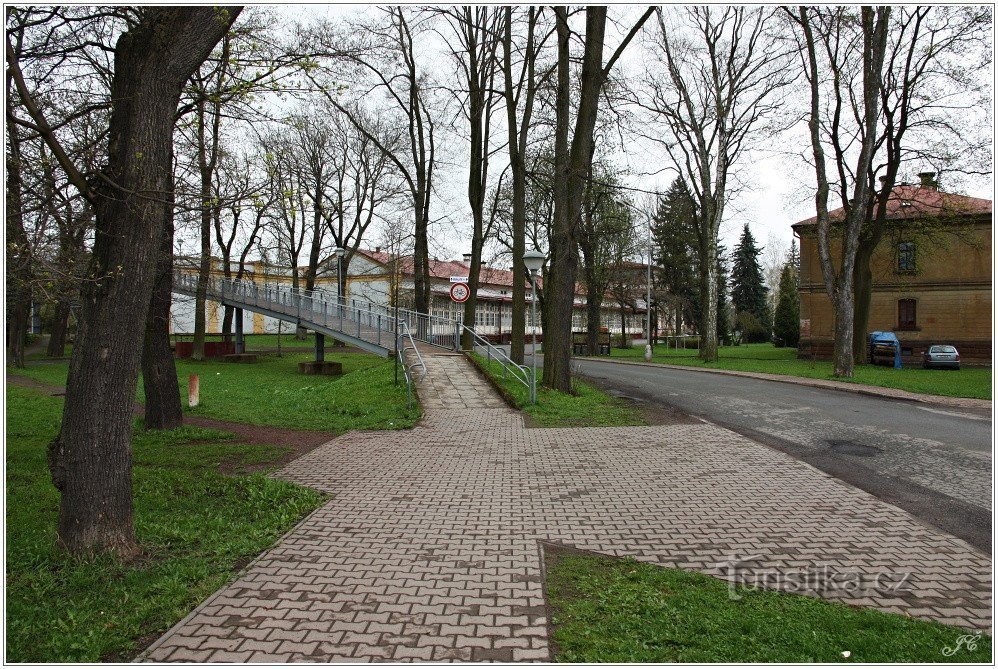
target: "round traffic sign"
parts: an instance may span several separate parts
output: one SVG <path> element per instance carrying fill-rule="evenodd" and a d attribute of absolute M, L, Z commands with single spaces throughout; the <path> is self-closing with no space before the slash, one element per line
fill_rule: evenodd
<path fill-rule="evenodd" d="M 452 300 L 457 303 L 464 303 L 470 296 L 470 289 L 467 283 L 453 283 L 450 288 L 450 295 Z"/>

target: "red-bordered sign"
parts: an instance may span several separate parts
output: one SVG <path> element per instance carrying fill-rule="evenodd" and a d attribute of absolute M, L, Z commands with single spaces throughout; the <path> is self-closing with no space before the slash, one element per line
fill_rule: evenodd
<path fill-rule="evenodd" d="M 470 289 L 467 283 L 453 283 L 450 288 L 450 296 L 453 301 L 457 303 L 462 303 L 468 300 L 470 296 Z"/>

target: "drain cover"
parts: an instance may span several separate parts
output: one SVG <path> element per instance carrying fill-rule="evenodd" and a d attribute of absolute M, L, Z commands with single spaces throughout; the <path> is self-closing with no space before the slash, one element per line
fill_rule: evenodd
<path fill-rule="evenodd" d="M 835 453 L 863 457 L 872 457 L 884 452 L 882 448 L 865 444 L 851 440 L 828 440 L 829 450 Z"/>

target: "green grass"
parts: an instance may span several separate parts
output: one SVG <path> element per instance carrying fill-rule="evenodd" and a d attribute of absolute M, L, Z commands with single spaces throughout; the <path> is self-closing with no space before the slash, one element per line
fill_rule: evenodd
<path fill-rule="evenodd" d="M 490 362 L 480 355 L 472 354 L 475 359 L 494 381 L 504 389 L 517 407 L 530 415 L 539 427 L 584 427 L 646 425 L 640 410 L 631 406 L 621 399 L 610 396 L 589 384 L 578 381 L 573 382 L 574 395 L 540 387 L 536 405 L 529 405 L 529 390 L 521 383 L 510 376 L 503 378 L 501 366 L 494 360 Z"/>
<path fill-rule="evenodd" d="M 222 462 L 231 470 L 273 462 L 285 449 L 235 444 L 227 433 L 187 427 L 171 432 L 146 433 L 137 428 L 133 439 L 135 519 L 136 532 L 145 554 L 127 565 L 110 556 L 74 558 L 55 546 L 58 495 L 51 483 L 46 463 L 46 445 L 57 434 L 63 400 L 8 384 L 6 448 L 7 530 L 7 660 L 15 662 L 96 662 L 107 656 L 126 658 L 146 644 L 185 616 L 191 609 L 226 582 L 237 568 L 260 553 L 323 501 L 320 493 L 256 473 L 229 477 L 218 472 Z"/>
<path fill-rule="evenodd" d="M 398 429 L 411 427 L 419 417 L 419 408 L 407 409 L 405 385 L 394 385 L 394 362 L 373 355 L 358 353 L 326 354 L 326 360 L 342 362 L 344 374 L 340 377 L 308 376 L 297 372 L 297 362 L 311 359 L 311 353 L 295 353 L 281 356 L 260 355 L 256 364 L 241 364 L 207 361 L 177 360 L 177 368 L 183 405 L 188 412 L 216 419 L 297 429 L 341 432 L 353 429 Z M 20 370 L 7 369 L 9 373 L 26 376 L 51 385 L 64 385 L 69 362 L 34 363 Z M 192 410 L 187 408 L 188 381 L 191 374 L 198 374 L 200 383 L 200 405 Z M 143 400 L 141 385 L 137 393 L 138 402 Z"/>
<path fill-rule="evenodd" d="M 707 363 L 699 359 L 695 349 L 666 349 L 663 345 L 655 346 L 652 362 L 707 368 L 767 373 L 780 375 L 843 381 L 904 390 L 917 393 L 984 399 L 992 399 L 992 370 L 987 367 L 964 367 L 959 370 L 927 370 L 920 367 L 906 367 L 899 370 L 887 367 L 863 364 L 855 366 L 855 376 L 851 379 L 841 379 L 833 375 L 833 364 L 829 361 L 797 360 L 795 348 L 777 348 L 770 344 L 748 344 L 746 345 L 721 347 L 717 363 Z M 627 349 L 612 348 L 611 357 L 629 360 L 644 360 L 644 346 Z"/>
<path fill-rule="evenodd" d="M 991 638 L 983 633 L 972 652 L 965 647 L 949 658 L 941 653 L 943 647 L 957 647 L 957 639 L 969 631 L 869 609 L 864 609 L 790 593 L 739 588 L 742 599 L 731 601 L 726 582 L 704 575 L 640 563 L 588 555 L 559 554 L 553 560 L 548 553 L 546 590 L 552 614 L 557 661 L 582 663 L 613 662 L 738 662 L 824 663 L 833 662 L 991 662 Z"/>

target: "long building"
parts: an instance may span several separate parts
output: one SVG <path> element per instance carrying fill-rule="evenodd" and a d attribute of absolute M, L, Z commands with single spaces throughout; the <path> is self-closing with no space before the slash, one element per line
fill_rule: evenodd
<path fill-rule="evenodd" d="M 381 304 L 397 304 L 412 308 L 414 292 L 413 262 L 411 256 L 395 257 L 377 247 L 373 250 L 358 249 L 352 257 L 344 282 L 344 299 Z M 512 302 L 513 272 L 482 265 L 477 296 L 476 331 L 496 341 L 508 342 L 512 326 Z M 430 260 L 432 312 L 434 316 L 458 320 L 463 318 L 463 306 L 450 300 L 451 277 L 467 277 L 470 270 L 470 256 L 462 260 Z M 619 335 L 622 326 L 628 335 L 640 337 L 645 331 L 646 309 L 643 286 L 636 286 L 623 309 L 611 293 L 604 299 L 601 320 L 607 331 Z M 291 268 L 255 261 L 246 264 L 243 279 L 259 284 L 293 285 Z M 174 294 L 170 326 L 171 333 L 184 334 L 194 332 L 194 302 L 192 298 Z M 320 262 L 314 289 L 335 299 L 337 291 L 337 269 L 335 256 Z M 278 332 L 278 320 L 264 315 L 245 312 L 243 327 L 246 334 Z M 206 333 L 213 334 L 222 333 L 224 307 L 209 300 L 206 306 Z M 585 290 L 580 284 L 576 290 L 573 330 L 581 332 L 586 329 Z M 527 300 L 525 319 L 527 333 L 541 333 L 540 324 L 531 321 L 529 281 L 525 281 Z M 196 261 L 178 258 L 175 265 L 182 272 L 197 273 Z M 224 277 L 221 259 L 212 259 L 211 276 L 217 278 Z M 643 276 L 646 266 L 638 263 L 628 263 L 636 276 Z M 669 316 L 664 312 L 653 322 L 660 323 L 665 332 Z M 299 267 L 298 276 L 303 278 L 306 269 Z"/>
<path fill-rule="evenodd" d="M 875 250 L 872 263 L 873 285 L 868 331 L 894 331 L 902 344 L 902 358 L 906 364 L 918 363 L 924 350 L 933 343 L 956 345 L 964 361 L 991 363 L 992 351 L 992 201 L 939 191 L 934 172 L 920 173 L 920 183 L 895 186 L 888 202 L 887 228 Z M 833 347 L 834 313 L 825 288 L 817 246 L 817 219 L 811 218 L 792 225 L 800 241 L 801 264 L 800 303 L 801 335 L 798 354 L 799 358 L 830 359 Z M 833 235 L 831 253 L 837 271 L 840 266 L 841 238 Z M 833 226 L 844 219 L 843 208 L 829 213 Z"/>

